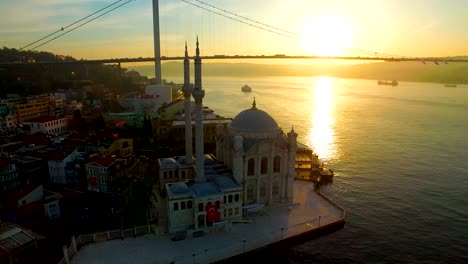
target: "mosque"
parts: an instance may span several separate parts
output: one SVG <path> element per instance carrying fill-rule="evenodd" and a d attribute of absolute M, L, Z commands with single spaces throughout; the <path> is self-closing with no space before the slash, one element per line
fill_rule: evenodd
<path fill-rule="evenodd" d="M 255 98 L 252 107 L 241 112 L 234 118 L 230 124 L 219 124 L 216 129 L 216 156 L 204 153 L 202 104 L 205 93 L 202 87 L 202 73 L 198 37 L 196 47 L 196 56 L 194 57 L 195 81 L 193 89 L 190 83 L 190 75 L 188 51 L 185 44 L 184 75 L 184 107 L 185 113 L 191 113 L 191 95 L 195 102 L 195 158 L 193 154 L 191 141 L 192 125 L 191 115 L 185 115 L 185 127 L 186 151 L 185 155 L 171 158 L 163 158 L 158 160 L 160 185 L 164 187 L 167 194 L 167 202 L 168 228 L 170 233 L 191 230 L 206 230 L 207 227 L 241 219 L 247 214 L 249 209 L 293 202 L 293 187 L 297 146 L 297 135 L 292 128 L 286 135 L 274 119 L 267 113 L 257 108 Z"/>

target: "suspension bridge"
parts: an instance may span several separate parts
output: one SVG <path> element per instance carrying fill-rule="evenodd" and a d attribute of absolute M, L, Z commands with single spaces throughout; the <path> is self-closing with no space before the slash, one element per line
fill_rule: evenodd
<path fill-rule="evenodd" d="M 202 59 L 207 60 L 253 59 L 311 59 L 334 60 L 357 60 L 397 62 L 412 61 L 424 63 L 445 64 L 455 62 L 468 62 L 468 57 L 417 57 L 396 55 L 370 51 L 359 49 L 348 49 L 348 51 L 354 54 L 359 54 L 355 56 L 295 56 L 283 54 L 267 55 L 221 55 L 203 56 Z M 147 62 L 155 62 L 156 80 L 161 79 L 160 75 L 160 61 L 183 60 L 182 56 L 161 56 L 160 49 L 159 8 L 159 0 L 153 0 L 153 17 L 154 57 L 122 58 L 114 58 L 87 60 L 86 59 L 78 60 L 48 61 L 24 62 L 20 61 L 8 62 L 1 62 L 0 66 L 32 64 L 39 65 L 68 64 L 81 64 L 118 63 L 120 67 L 120 63 Z M 188 5 L 205 11 L 232 21 L 252 27 L 262 31 L 297 40 L 300 38 L 299 34 L 270 25 L 258 21 L 215 6 L 200 0 L 179 0 Z M 118 0 L 80 19 L 20 48 L 19 50 L 34 50 L 71 32 L 115 10 L 128 4 L 135 0 Z"/>

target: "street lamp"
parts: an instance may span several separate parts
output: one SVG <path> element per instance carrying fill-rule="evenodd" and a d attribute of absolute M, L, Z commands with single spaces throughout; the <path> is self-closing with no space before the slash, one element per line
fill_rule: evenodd
<path fill-rule="evenodd" d="M 195 264 L 195 258 L 196 254 L 194 253 L 192 253 L 193 261 L 194 264 Z"/>
<path fill-rule="evenodd" d="M 284 227 L 282 227 L 281 230 L 281 239 L 280 237 L 281 241 L 283 239 L 283 235 Z"/>

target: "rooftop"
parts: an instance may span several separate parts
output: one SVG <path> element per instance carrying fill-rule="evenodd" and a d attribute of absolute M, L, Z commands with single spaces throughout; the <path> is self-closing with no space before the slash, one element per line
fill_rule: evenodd
<path fill-rule="evenodd" d="M 65 118 L 60 118 L 49 116 L 39 116 L 41 117 L 37 117 L 26 120 L 25 123 L 29 122 L 32 123 L 44 123 L 52 121 L 64 119 Z"/>

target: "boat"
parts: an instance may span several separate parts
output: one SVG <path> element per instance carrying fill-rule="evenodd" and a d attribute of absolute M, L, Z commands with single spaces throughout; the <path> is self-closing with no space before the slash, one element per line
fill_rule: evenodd
<path fill-rule="evenodd" d="M 455 84 L 445 84 L 444 87 L 457 87 L 457 85 Z"/>
<path fill-rule="evenodd" d="M 391 81 L 378 81 L 378 85 L 386 85 L 397 86 L 398 84 L 399 83 L 395 80 Z"/>
<path fill-rule="evenodd" d="M 246 85 L 244 85 L 241 89 L 242 92 L 251 92 L 252 90 L 252 88 L 250 86 Z"/>

